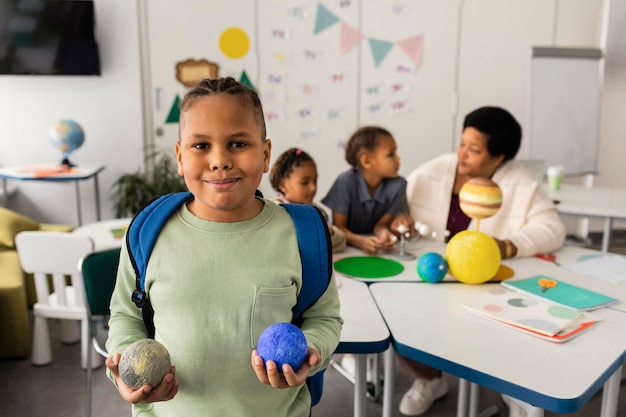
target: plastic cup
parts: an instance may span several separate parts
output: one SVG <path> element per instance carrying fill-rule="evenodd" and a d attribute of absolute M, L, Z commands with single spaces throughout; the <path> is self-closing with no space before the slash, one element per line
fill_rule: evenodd
<path fill-rule="evenodd" d="M 560 190 L 563 177 L 563 169 L 558 166 L 555 166 L 548 168 L 547 175 L 549 190 L 556 191 Z"/>
<path fill-rule="evenodd" d="M 560 189 L 563 176 L 561 175 L 550 175 L 552 176 L 548 176 L 548 183 L 550 190 L 555 191 L 561 190 Z"/>

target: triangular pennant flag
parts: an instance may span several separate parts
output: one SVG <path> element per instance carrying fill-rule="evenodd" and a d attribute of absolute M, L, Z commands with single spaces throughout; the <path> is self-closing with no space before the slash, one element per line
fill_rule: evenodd
<path fill-rule="evenodd" d="M 322 31 L 333 25 L 339 21 L 338 17 L 330 11 L 320 3 L 318 3 L 314 33 L 317 34 Z"/>
<path fill-rule="evenodd" d="M 168 114 L 165 123 L 167 124 L 178 123 L 180 118 L 180 96 L 177 94 Z"/>
<path fill-rule="evenodd" d="M 372 54 L 374 59 L 375 65 L 377 68 L 390 51 L 393 46 L 392 42 L 385 41 L 374 39 L 369 39 L 370 46 Z"/>
<path fill-rule="evenodd" d="M 352 27 L 347 24 L 342 22 L 341 33 L 341 44 L 340 51 L 342 55 L 346 53 L 357 45 L 364 37 L 360 31 Z"/>
<path fill-rule="evenodd" d="M 423 49 L 423 34 L 420 34 L 400 42 L 398 44 L 402 49 L 412 60 L 416 67 L 420 65 L 422 57 Z"/>
<path fill-rule="evenodd" d="M 256 90 L 254 86 L 248 76 L 245 70 L 243 70 L 241 75 L 239 81 L 241 84 L 254 90 Z"/>

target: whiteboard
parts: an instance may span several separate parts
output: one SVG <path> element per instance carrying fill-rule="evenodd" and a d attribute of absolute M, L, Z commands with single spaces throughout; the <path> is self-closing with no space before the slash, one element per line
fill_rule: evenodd
<path fill-rule="evenodd" d="M 595 172 L 597 167 L 597 150 L 600 116 L 600 101 L 602 58 L 602 50 L 589 48 L 552 48 L 534 47 L 531 62 L 530 122 L 530 145 L 529 149 L 530 159 L 545 160 L 547 166 L 558 164 L 563 165 L 566 174 L 581 174 Z"/>

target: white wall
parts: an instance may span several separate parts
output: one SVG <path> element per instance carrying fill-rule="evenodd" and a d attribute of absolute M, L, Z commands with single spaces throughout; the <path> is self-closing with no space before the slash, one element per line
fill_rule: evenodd
<path fill-rule="evenodd" d="M 95 9 L 102 70 L 102 75 L 97 77 L 41 76 L 0 76 L 0 166 L 51 164 L 60 163 L 61 155 L 48 140 L 48 129 L 56 121 L 67 118 L 77 121 L 85 130 L 85 144 L 70 157 L 76 165 L 90 166 L 105 164 L 106 168 L 99 176 L 103 218 L 113 218 L 113 213 L 110 198 L 113 180 L 123 173 L 136 170 L 142 165 L 143 133 L 142 123 L 139 55 L 136 2 L 126 0 L 97 0 Z M 56 222 L 77 225 L 73 183 L 14 182 L 18 187 L 18 192 L 10 197 L 8 207 L 44 222 Z M 92 182 L 86 181 L 80 184 L 84 223 L 96 221 Z"/>
<path fill-rule="evenodd" d="M 71 118 L 81 123 L 86 132 L 86 143 L 71 157 L 77 164 L 87 165 L 105 163 L 107 167 L 100 177 L 103 218 L 114 217 L 110 199 L 112 183 L 120 174 L 138 169 L 142 162 L 143 136 L 137 2 L 142 0 L 95 0 L 103 72 L 101 77 L 0 77 L 0 166 L 23 165 L 57 162 L 61 157 L 48 141 L 47 132 L 50 125 L 61 118 Z M 461 7 L 446 14 L 437 14 L 437 19 L 455 19 L 453 27 L 460 12 L 463 22 L 460 26 L 458 64 L 458 101 L 453 99 L 454 85 L 450 86 L 451 109 L 449 117 L 434 115 L 428 119 L 450 120 L 450 125 L 444 128 L 452 137 L 442 137 L 419 125 L 399 128 L 402 153 L 412 154 L 411 141 L 446 141 L 454 148 L 460 122 L 467 111 L 484 104 L 498 104 L 509 108 L 525 126 L 527 115 L 527 95 L 528 45 L 602 47 L 602 10 L 606 3 L 602 0 L 466 0 L 457 2 Z M 595 184 L 625 188 L 626 168 L 621 156 L 626 149 L 622 116 L 626 103 L 626 0 L 612 0 L 606 44 L 606 71 L 602 100 L 603 111 L 598 156 L 600 171 Z M 73 186 L 19 182 L 19 192 L 10 198 L 8 206 L 43 221 L 76 224 Z M 95 221 L 91 183 L 81 185 L 84 222 Z M 435 62 L 426 37 L 423 70 L 434 78 L 439 72 L 430 66 Z M 403 165 L 402 174 L 406 175 L 412 167 Z M 327 191 L 322 185 L 318 198 Z M 424 159 L 429 155 L 421 154 L 416 157 Z M 430 100 L 443 100 L 442 95 Z M 451 77 L 447 69 L 444 76 Z"/>

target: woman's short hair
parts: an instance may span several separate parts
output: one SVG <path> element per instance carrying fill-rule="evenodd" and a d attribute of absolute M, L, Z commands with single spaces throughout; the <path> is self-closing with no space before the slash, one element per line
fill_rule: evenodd
<path fill-rule="evenodd" d="M 506 110 L 500 107 L 486 106 L 477 109 L 466 115 L 463 124 L 463 129 L 471 126 L 487 136 L 487 149 L 491 156 L 497 156 L 504 155 L 504 161 L 512 159 L 516 156 L 521 144 L 522 130 L 520 125 L 514 117 Z"/>

